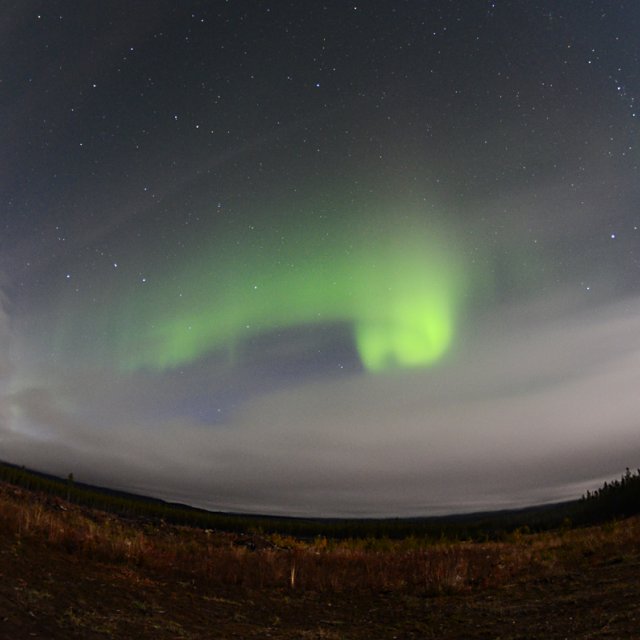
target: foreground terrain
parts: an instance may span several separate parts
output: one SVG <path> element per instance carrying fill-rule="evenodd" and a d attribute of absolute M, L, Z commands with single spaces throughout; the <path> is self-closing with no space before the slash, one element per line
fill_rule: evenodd
<path fill-rule="evenodd" d="M 127 520 L 5 484 L 0 485 L 0 638 L 159 638 L 280 638 L 284 639 L 413 638 L 640 638 L 640 521 L 637 517 L 595 527 L 536 534 L 517 532 L 501 542 L 474 543 L 371 540 L 333 542 L 322 538 L 307 543 L 283 537 L 205 531 L 140 520 Z"/>

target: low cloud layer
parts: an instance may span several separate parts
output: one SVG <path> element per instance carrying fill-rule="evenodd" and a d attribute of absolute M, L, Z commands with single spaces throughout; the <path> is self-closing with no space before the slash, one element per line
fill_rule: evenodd
<path fill-rule="evenodd" d="M 467 331 L 466 344 L 438 368 L 385 375 L 356 374 L 332 381 L 324 379 L 253 394 L 227 419 L 208 424 L 187 415 L 151 419 L 143 417 L 158 390 L 152 378 L 133 380 L 140 403 L 138 413 L 130 390 L 112 380 L 107 372 L 36 379 L 13 374 L 1 400 L 3 458 L 63 474 L 73 472 L 78 479 L 135 490 L 216 509 L 308 515 L 413 515 L 507 507 L 574 497 L 636 462 L 640 453 L 638 430 L 640 371 L 640 299 L 591 308 L 566 305 L 561 313 L 547 301 L 506 308 Z M 167 388 L 157 402 L 172 404 Z"/>

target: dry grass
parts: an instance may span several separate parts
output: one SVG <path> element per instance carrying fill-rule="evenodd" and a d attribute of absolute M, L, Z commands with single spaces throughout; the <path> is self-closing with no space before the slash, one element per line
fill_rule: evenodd
<path fill-rule="evenodd" d="M 534 535 L 513 535 L 511 541 L 498 543 L 426 543 L 413 539 L 401 541 L 355 541 L 333 542 L 322 539 L 307 543 L 279 536 L 256 537 L 258 549 L 246 547 L 246 537 L 187 528 L 126 522 L 108 514 L 83 509 L 60 500 L 42 497 L 34 499 L 34 494 L 6 485 L 0 485 L 0 528 L 15 536 L 14 553 L 20 553 L 21 542 L 27 540 L 66 549 L 70 553 L 102 561 L 146 567 L 176 575 L 178 579 L 198 579 L 213 585 L 235 586 L 250 589 L 275 588 L 337 592 L 351 591 L 404 592 L 433 594 L 457 592 L 479 587 L 504 585 L 525 574 L 569 571 L 604 554 L 626 550 L 631 554 L 640 551 L 640 520 L 634 519 L 595 528 Z"/>

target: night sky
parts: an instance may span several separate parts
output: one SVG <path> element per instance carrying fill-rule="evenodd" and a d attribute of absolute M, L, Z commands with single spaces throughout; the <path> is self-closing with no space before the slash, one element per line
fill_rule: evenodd
<path fill-rule="evenodd" d="M 574 497 L 640 462 L 640 4 L 599 0 L 293 2 L 295 1 L 2 1 L 0 40 L 0 459 L 97 483 L 222 510 L 303 515 L 413 515 L 500 508 Z"/>

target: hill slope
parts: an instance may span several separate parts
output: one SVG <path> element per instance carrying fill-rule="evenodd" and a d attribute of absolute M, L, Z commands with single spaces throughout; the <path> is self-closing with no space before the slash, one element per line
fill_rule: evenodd
<path fill-rule="evenodd" d="M 0 484 L 0 638 L 160 638 L 297 638 L 531 638 L 633 638 L 640 626 L 640 520 L 635 518 L 591 528 L 534 534 L 513 533 L 507 541 L 479 543 L 371 540 L 333 542 L 322 538 L 308 544 L 291 538 L 228 533 L 126 519 L 6 484 Z"/>

